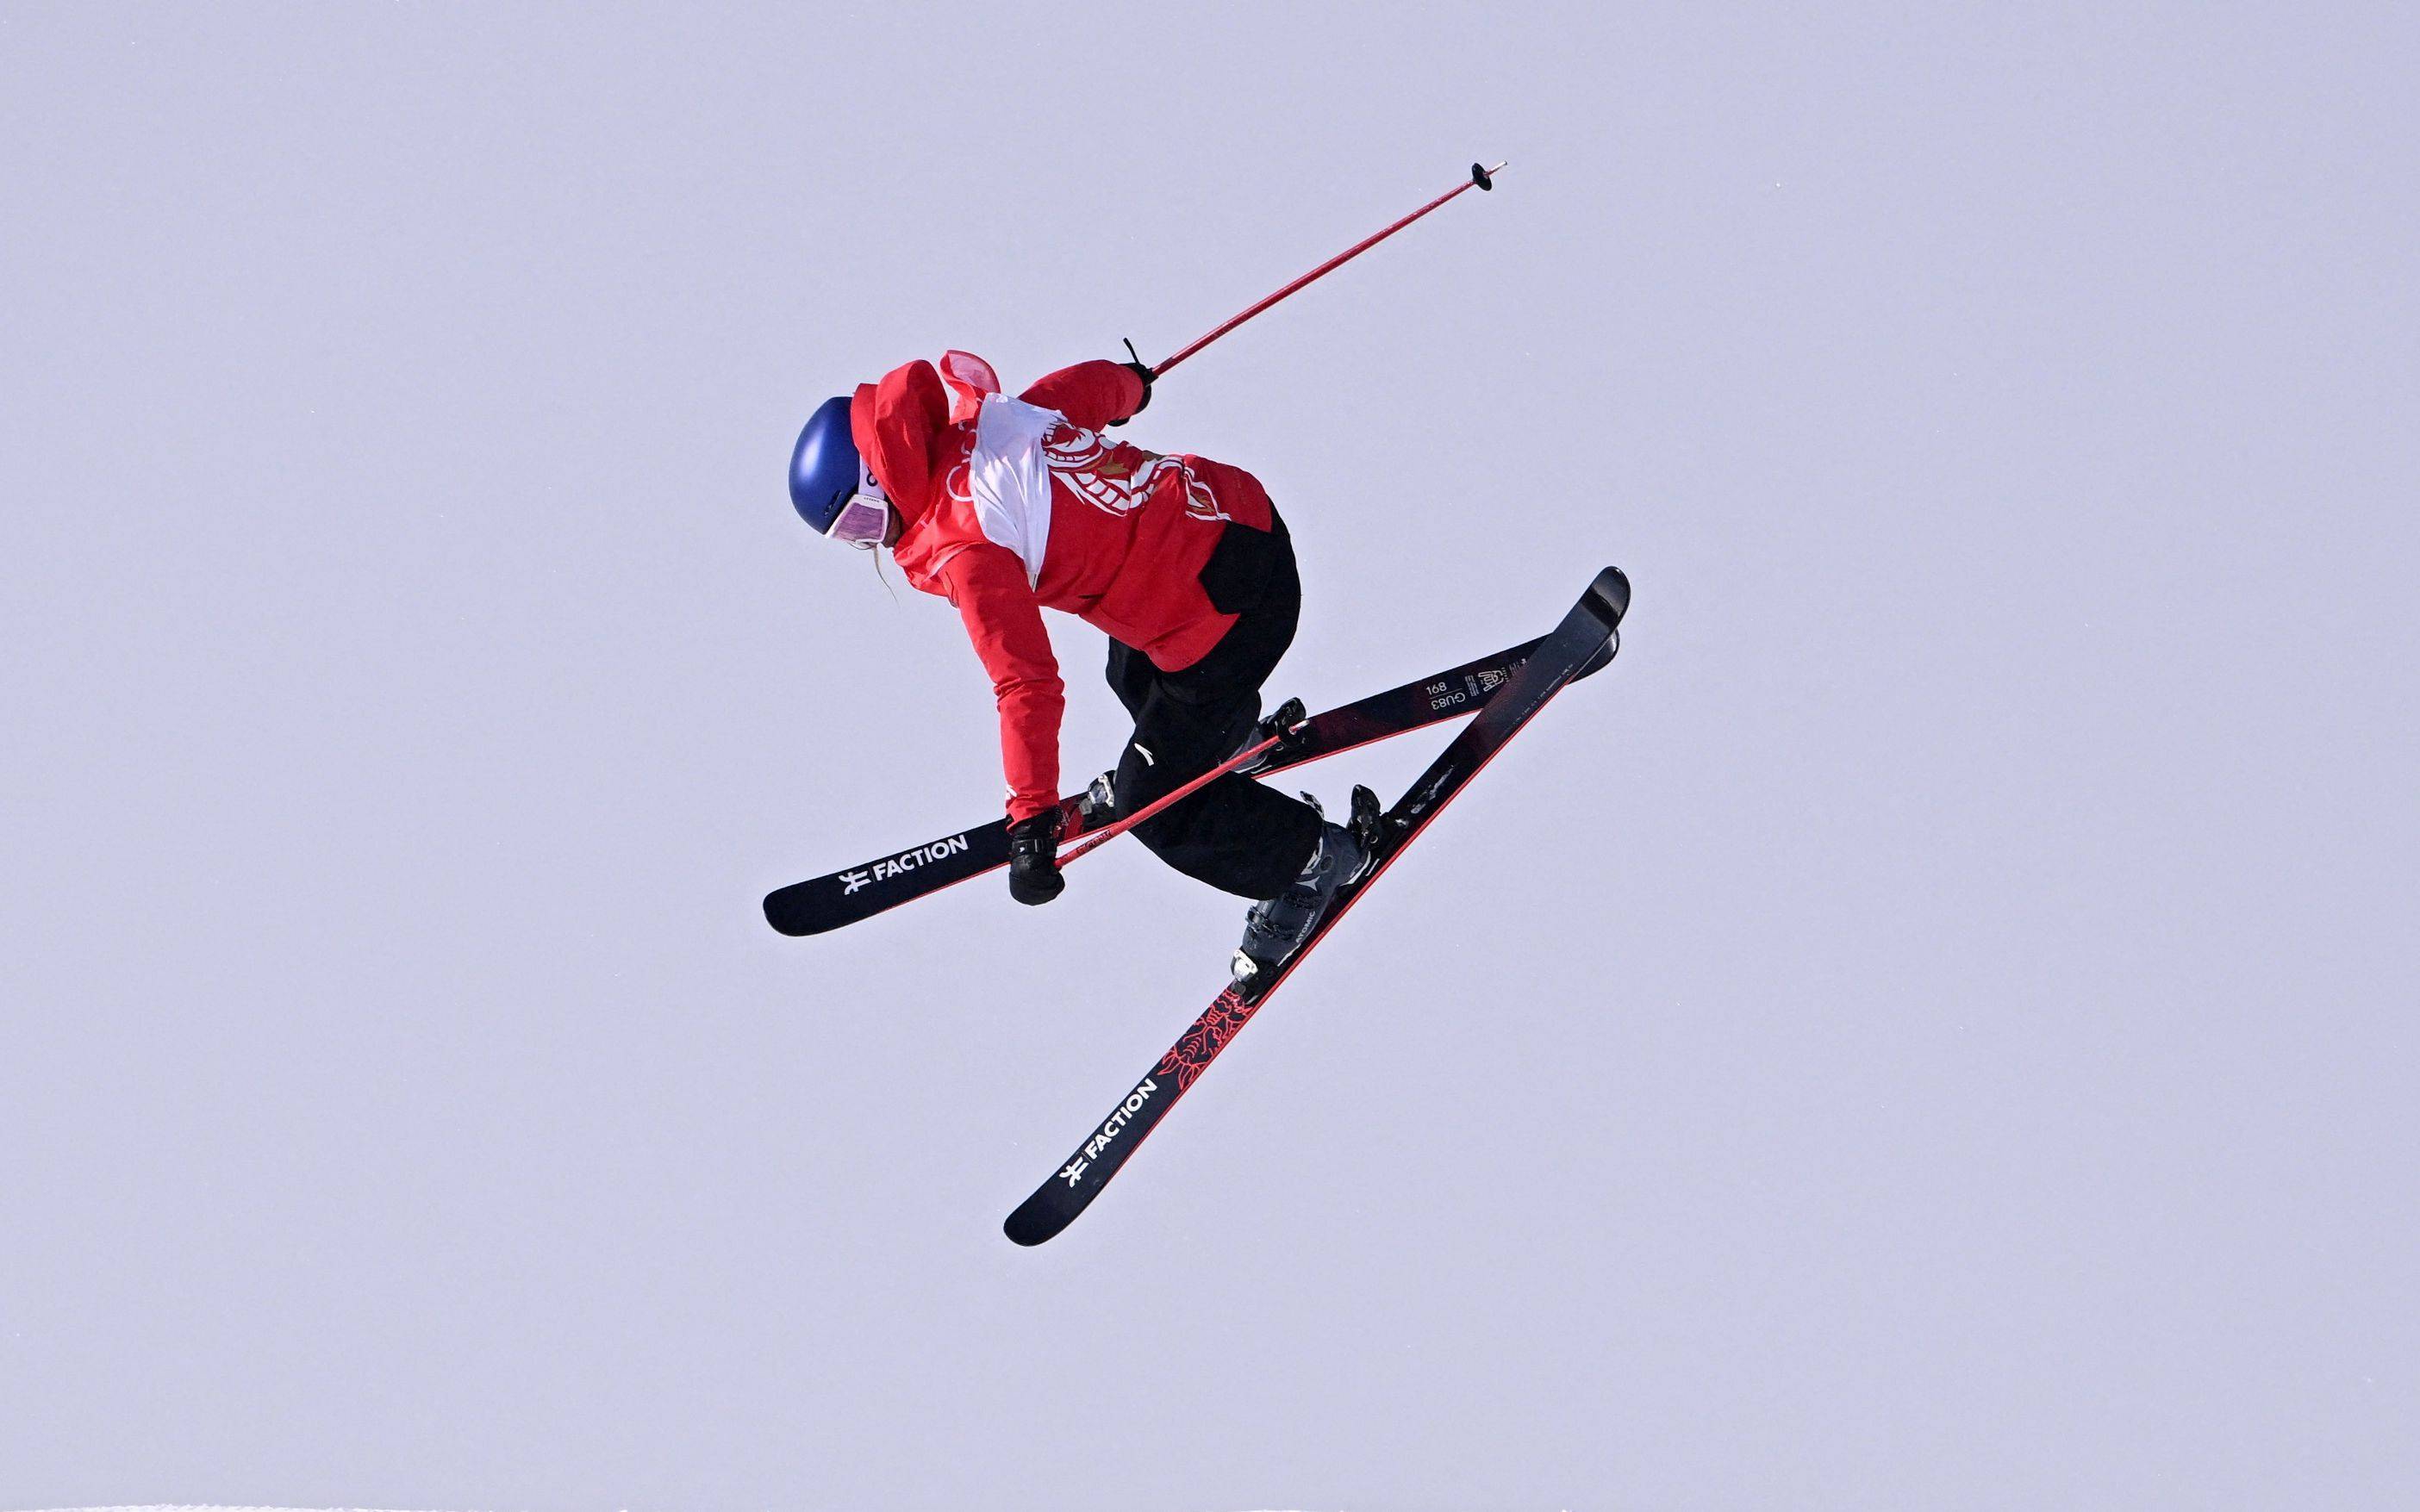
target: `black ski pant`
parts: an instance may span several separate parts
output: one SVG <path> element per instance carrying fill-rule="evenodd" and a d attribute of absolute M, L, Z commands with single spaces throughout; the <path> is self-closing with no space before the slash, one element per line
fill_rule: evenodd
<path fill-rule="evenodd" d="M 1236 754 L 1249 740 L 1261 714 L 1260 689 L 1295 637 L 1300 606 L 1300 583 L 1289 534 L 1275 516 L 1268 532 L 1230 521 L 1200 579 L 1216 609 L 1240 617 L 1205 657 L 1178 672 L 1160 671 L 1143 653 L 1112 640 L 1109 652 L 1107 680 L 1137 723 L 1113 777 L 1117 813 L 1131 813 Z M 1307 865 L 1318 842 L 1322 822 L 1313 808 L 1251 779 L 1230 773 L 1134 829 L 1143 844 L 1175 870 L 1221 889 L 1254 901 L 1278 896 Z"/>

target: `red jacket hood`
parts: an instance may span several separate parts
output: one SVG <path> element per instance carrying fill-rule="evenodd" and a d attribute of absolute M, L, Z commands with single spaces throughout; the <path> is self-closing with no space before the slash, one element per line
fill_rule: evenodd
<path fill-rule="evenodd" d="M 969 353 L 954 350 L 945 353 L 939 367 L 918 359 L 892 370 L 876 383 L 860 385 L 852 395 L 851 438 L 901 516 L 904 529 L 913 527 L 930 512 L 942 483 L 937 472 L 952 427 L 972 423 L 985 394 L 1000 392 L 1000 383 L 989 364 Z"/>

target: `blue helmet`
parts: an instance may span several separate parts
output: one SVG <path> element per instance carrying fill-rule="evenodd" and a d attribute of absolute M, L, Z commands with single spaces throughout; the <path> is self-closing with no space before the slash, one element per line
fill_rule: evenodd
<path fill-rule="evenodd" d="M 790 464 L 789 486 L 793 503 L 799 516 L 819 532 L 829 533 L 845 504 L 859 491 L 863 475 L 860 455 L 852 437 L 850 424 L 851 396 L 834 396 L 817 408 L 799 434 Z"/>

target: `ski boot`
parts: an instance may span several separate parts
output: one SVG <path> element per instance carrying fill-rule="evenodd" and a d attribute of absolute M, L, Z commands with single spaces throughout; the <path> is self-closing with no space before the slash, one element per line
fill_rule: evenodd
<path fill-rule="evenodd" d="M 1233 959 L 1233 984 L 1249 1000 L 1272 984 L 1286 962 L 1308 941 L 1343 887 L 1365 879 L 1374 868 L 1382 809 L 1375 794 L 1366 786 L 1354 787 L 1348 824 L 1326 823 L 1317 801 L 1306 793 L 1302 797 L 1324 817 L 1319 843 L 1300 874 L 1280 896 L 1251 905 L 1244 937 Z"/>
<path fill-rule="evenodd" d="M 1294 753 L 1294 748 L 1307 737 L 1295 735 L 1295 728 L 1309 720 L 1307 709 L 1300 698 L 1288 698 L 1264 718 L 1255 722 L 1230 758 L 1273 738 L 1279 743 L 1260 757 L 1237 768 L 1243 775 L 1250 776 L 1264 770 L 1278 758 Z"/>

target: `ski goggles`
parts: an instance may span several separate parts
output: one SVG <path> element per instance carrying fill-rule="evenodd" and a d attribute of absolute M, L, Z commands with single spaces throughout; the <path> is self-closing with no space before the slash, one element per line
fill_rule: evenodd
<path fill-rule="evenodd" d="M 878 483 L 861 461 L 861 488 L 843 504 L 827 534 L 860 550 L 870 550 L 880 545 L 890 527 L 890 505 Z"/>

